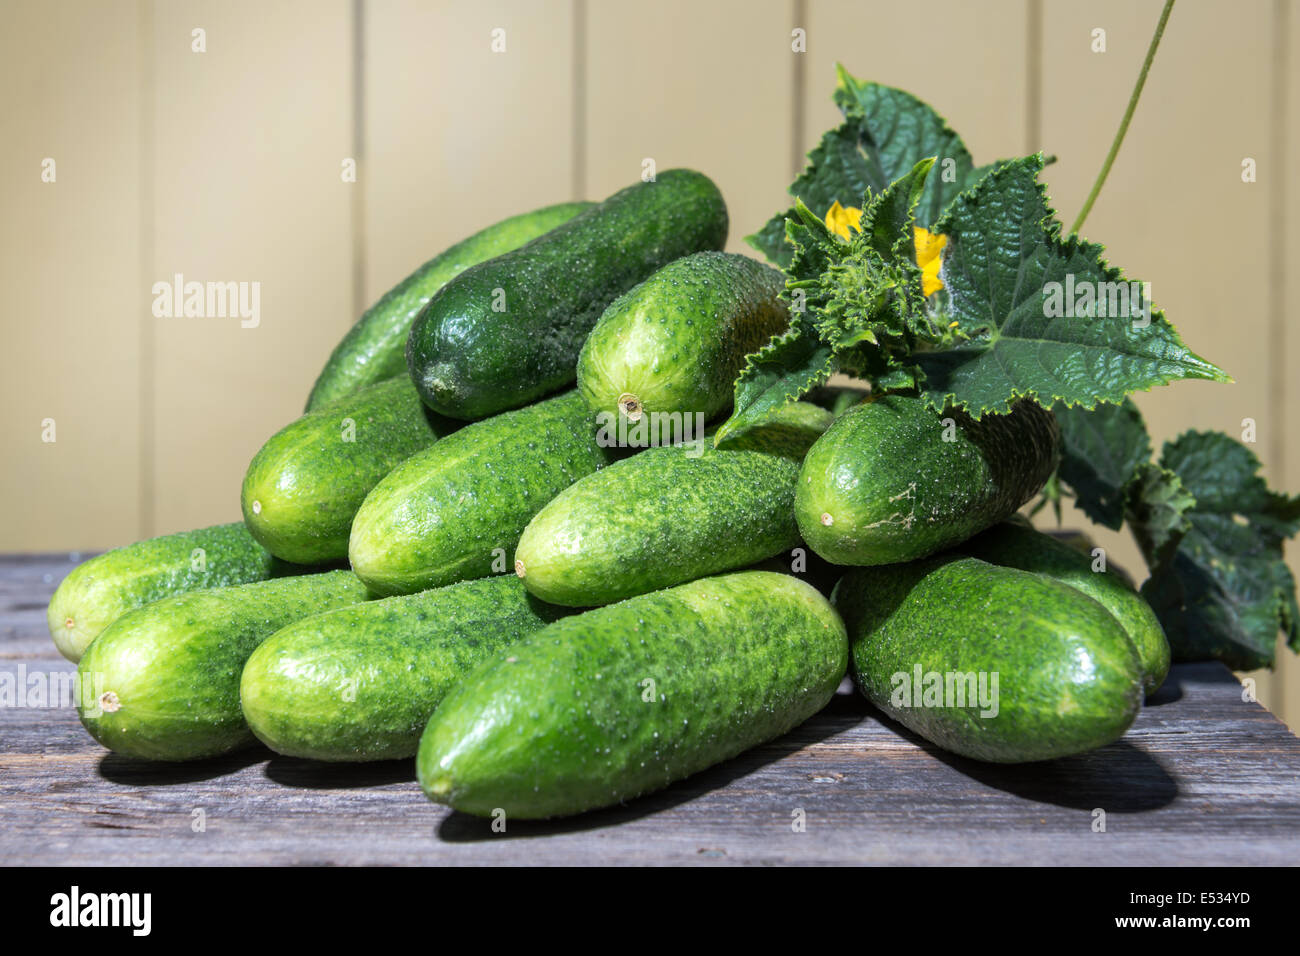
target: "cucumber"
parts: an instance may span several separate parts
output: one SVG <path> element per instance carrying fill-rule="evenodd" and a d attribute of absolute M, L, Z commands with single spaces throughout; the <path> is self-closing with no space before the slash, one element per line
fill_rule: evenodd
<path fill-rule="evenodd" d="M 460 679 L 498 650 L 556 620 L 566 612 L 532 598 L 516 578 L 497 576 L 406 596 L 400 596 L 334 610 L 300 620 L 275 633 L 255 650 L 243 669 L 240 690 L 243 713 L 253 733 L 271 749 L 286 755 L 329 761 L 365 761 L 413 757 L 422 732 L 438 703 Z"/>
<path fill-rule="evenodd" d="M 612 452 L 598 443 L 593 418 L 580 394 L 573 392 L 466 427 L 401 463 L 371 490 L 353 520 L 348 556 L 357 575 L 379 595 L 405 594 L 510 570 L 508 560 L 529 520 L 558 492 L 609 463 Z"/>
<path fill-rule="evenodd" d="M 889 394 L 855 407 L 839 417 L 807 453 L 799 480 L 795 515 L 805 541 L 829 562 L 850 565 L 874 565 L 911 561 L 957 545 L 1012 514 L 1039 491 L 1053 472 L 1059 453 L 1059 433 L 1054 416 L 1032 401 L 1021 401 L 1005 416 L 986 415 L 977 422 L 958 410 L 938 414 L 916 397 Z"/>
<path fill-rule="evenodd" d="M 790 319 L 785 304 L 778 297 L 784 289 L 784 274 L 745 256 L 707 251 L 673 261 L 615 300 L 603 312 L 580 351 L 577 373 L 578 386 L 593 411 L 621 414 L 634 423 L 647 413 L 701 413 L 707 421 L 732 406 L 734 383 L 748 356 L 786 328 Z"/>
<path fill-rule="evenodd" d="M 426 410 L 408 379 L 401 378 L 368 387 L 301 417 L 271 437 L 252 459 L 242 485 L 241 502 L 245 523 L 258 541 L 277 557 L 302 564 L 346 559 L 352 518 L 369 491 L 397 464 L 460 427 L 460 423 L 440 417 Z"/>
<path fill-rule="evenodd" d="M 178 594 L 125 614 L 106 629 L 89 647 L 77 667 L 82 694 L 77 707 L 84 727 L 105 747 L 128 756 L 167 761 L 198 759 L 230 751 L 255 741 L 240 711 L 239 684 L 245 662 L 256 646 L 280 628 L 310 615 L 368 599 L 364 585 L 348 571 L 335 571 Z"/>
<path fill-rule="evenodd" d="M 974 558 L 948 554 L 908 564 L 852 569 L 839 581 L 833 599 L 848 628 L 854 680 L 862 694 L 890 717 L 943 749 L 977 760 L 1008 763 L 1053 759 L 1103 746 L 1121 737 L 1137 715 L 1142 701 L 1142 668 L 1135 649 L 1117 620 L 1101 605 L 1081 592 L 1042 575 L 994 565 Z"/>
<path fill-rule="evenodd" d="M 523 247 L 466 270 L 434 296 L 413 323 L 406 351 L 409 373 L 427 406 L 449 417 L 473 420 L 530 403 L 575 381 L 577 356 L 590 330 L 610 301 L 674 259 L 702 250 L 722 248 L 727 236 L 727 212 L 718 189 L 705 175 L 689 170 L 668 170 L 656 179 L 629 187 Z"/>
<path fill-rule="evenodd" d="M 500 809 L 509 818 L 540 818 L 573 814 L 623 801 L 667 785 L 781 735 L 819 711 L 832 697 L 846 670 L 847 645 L 843 624 L 825 598 L 810 586 L 787 575 L 753 571 L 702 579 L 560 620 L 511 646 L 456 687 L 437 708 L 420 741 L 416 775 L 429 798 L 464 812 L 487 816 Z"/>
<path fill-rule="evenodd" d="M 148 539 L 98 555 L 75 567 L 58 586 L 47 609 L 47 624 L 56 647 L 69 661 L 78 662 L 87 647 L 106 627 L 130 610 L 181 592 L 253 582 L 307 570 L 284 565 L 257 543 L 243 524 L 237 522 Z"/>
<path fill-rule="evenodd" d="M 784 405 L 776 420 L 746 432 L 716 450 L 708 439 L 697 444 L 650 448 L 580 480 L 560 493 L 527 524 L 516 550 L 515 570 L 531 593 L 550 603 L 578 607 L 601 605 L 715 573 L 742 568 L 790 549 L 800 540 L 792 510 L 801 457 L 833 419 L 827 411 L 806 403 Z"/>
<path fill-rule="evenodd" d="M 457 243 L 424 264 L 382 296 L 350 329 L 330 356 L 313 387 L 306 406 L 307 412 L 387 379 L 406 375 L 405 345 L 413 320 L 433 295 L 451 279 L 469 267 L 522 246 L 594 205 L 587 202 L 573 202 L 549 206 L 503 220 Z"/>
<path fill-rule="evenodd" d="M 1158 619 L 1148 603 L 1112 569 L 1093 571 L 1093 557 L 1025 524 L 1005 521 L 964 543 L 960 549 L 963 553 L 997 565 L 1042 574 L 1082 592 L 1106 608 L 1122 626 L 1135 648 L 1142 663 L 1144 690 L 1148 695 L 1154 693 L 1164 681 L 1170 665 L 1170 647 Z"/>

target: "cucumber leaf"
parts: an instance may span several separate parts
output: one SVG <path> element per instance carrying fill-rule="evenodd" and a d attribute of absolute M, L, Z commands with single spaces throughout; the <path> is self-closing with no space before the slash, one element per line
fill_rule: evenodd
<path fill-rule="evenodd" d="M 1064 237 L 1037 176 L 1045 161 L 1041 153 L 1005 164 L 987 174 L 974 189 L 958 197 L 934 228 L 949 238 L 949 250 L 941 271 L 947 315 L 966 335 L 949 346 L 916 353 L 915 359 L 925 378 L 923 395 L 934 408 L 960 407 L 977 419 L 988 413 L 1005 414 L 1018 397 L 1031 397 L 1047 408 L 1059 403 L 1092 409 L 1100 402 L 1120 403 L 1128 393 L 1188 377 L 1228 381 L 1223 371 L 1188 350 L 1164 315 L 1147 304 L 1139 316 L 1129 295 L 1145 303 L 1145 291 L 1102 260 L 1102 248 L 1073 235 Z M 1122 297 L 1129 308 L 1116 308 Z"/>
<path fill-rule="evenodd" d="M 1157 564 L 1141 590 L 1159 616 L 1177 660 L 1219 659 L 1238 670 L 1272 665 L 1277 634 L 1283 632 L 1291 649 L 1300 648 L 1300 612 L 1296 604 L 1294 581 L 1283 559 L 1283 542 L 1300 528 L 1300 499 L 1272 492 L 1258 473 L 1260 461 L 1244 446 L 1223 433 L 1191 431 L 1164 445 L 1159 467 L 1176 475 L 1196 504 L 1185 516 L 1189 526 L 1171 556 Z"/>
<path fill-rule="evenodd" d="M 793 313 L 789 329 L 781 335 L 775 336 L 763 348 L 747 357 L 747 364 L 735 384 L 735 412 L 715 433 L 715 445 L 723 442 L 730 436 L 762 423 L 781 407 L 798 399 L 814 388 L 825 383 L 834 371 L 831 348 L 820 341 L 816 333 L 807 327 L 799 313 Z"/>
<path fill-rule="evenodd" d="M 837 64 L 838 85 L 833 98 L 846 118 L 841 125 L 827 132 L 808 157 L 808 164 L 788 189 L 791 196 L 803 202 L 817 217 L 824 217 L 835 201 L 850 207 L 869 190 L 878 194 L 925 158 L 936 157 L 938 170 L 925 184 L 917 206 L 916 219 L 919 225 L 929 227 L 960 192 L 972 186 L 990 167 L 976 168 L 963 141 L 929 105 L 899 89 L 857 80 Z M 759 231 L 746 240 L 782 269 L 789 265 L 794 251 L 786 240 L 785 221 L 797 218 L 793 207 L 772 217 Z"/>
<path fill-rule="evenodd" d="M 1054 411 L 1061 431 L 1062 451 L 1058 474 L 1061 480 L 1073 490 L 1076 503 L 1091 521 L 1117 531 L 1124 521 L 1126 489 L 1139 468 L 1150 461 L 1153 450 L 1142 416 L 1134 403 L 1127 398 L 1120 404 L 1100 404 L 1092 412 L 1080 407 L 1057 406 Z"/>
<path fill-rule="evenodd" d="M 1174 555 L 1185 536 L 1192 528 L 1188 513 L 1198 504 L 1176 472 L 1146 460 L 1139 465 L 1127 487 L 1124 505 L 1126 520 L 1149 568 L 1163 568 Z"/>
<path fill-rule="evenodd" d="M 837 86 L 832 98 L 847 118 L 860 119 L 866 140 L 865 146 L 872 179 L 867 183 L 877 192 L 909 170 L 922 158 L 933 157 L 936 161 L 936 173 L 927 180 L 916 210 L 916 222 L 926 228 L 934 224 L 957 195 L 978 181 L 991 167 L 975 167 L 970 153 L 961 138 L 932 107 L 905 91 L 875 83 L 859 81 L 836 63 Z"/>
<path fill-rule="evenodd" d="M 1270 490 L 1264 478 L 1258 474 L 1261 465 L 1257 457 L 1243 444 L 1220 432 L 1189 431 L 1163 447 L 1160 464 L 1178 474 L 1196 500 L 1196 514 L 1239 515 L 1244 523 L 1256 529 L 1272 543 L 1278 543 L 1300 531 L 1300 500 Z"/>

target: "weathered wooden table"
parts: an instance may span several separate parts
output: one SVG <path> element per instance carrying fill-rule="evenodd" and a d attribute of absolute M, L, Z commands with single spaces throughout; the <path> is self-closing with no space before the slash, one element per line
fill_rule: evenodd
<path fill-rule="evenodd" d="M 1015 767 L 985 765 L 943 754 L 896 726 L 852 694 L 841 694 L 820 714 L 787 736 L 653 796 L 567 821 L 543 824 L 509 823 L 506 832 L 427 802 L 414 782 L 412 761 L 342 767 L 283 758 L 261 749 L 190 765 L 157 765 L 108 754 L 85 733 L 68 701 L 42 701 L 38 693 L 72 670 L 48 640 L 44 614 L 49 595 L 76 560 L 60 555 L 0 557 L 0 691 L 17 695 L 0 705 L 0 864 L 500 864 L 875 863 L 902 864 L 1292 864 L 1300 862 L 1300 740 L 1258 704 L 1243 700 L 1242 686 L 1219 664 L 1180 665 L 1123 741 L 1099 751 L 1052 763 Z"/>

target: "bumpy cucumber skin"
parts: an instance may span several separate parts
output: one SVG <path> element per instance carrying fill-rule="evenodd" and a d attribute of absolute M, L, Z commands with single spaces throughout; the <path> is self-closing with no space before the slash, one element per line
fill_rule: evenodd
<path fill-rule="evenodd" d="M 1142 703 L 1142 669 L 1137 653 L 1121 626 L 1105 608 L 1075 589 L 1038 574 L 992 565 L 974 558 L 948 554 L 912 563 L 849 570 L 837 585 L 833 599 L 849 630 L 853 676 L 860 691 L 882 711 L 943 749 L 980 761 L 1013 763 L 1051 759 L 1091 750 L 1119 739 L 1135 719 Z M 896 673 L 912 679 L 918 664 L 923 673 L 953 673 L 998 674 L 997 715 L 980 717 L 980 706 L 895 706 Z"/>
<path fill-rule="evenodd" d="M 513 575 L 457 583 L 449 587 L 346 607 L 300 620 L 275 633 L 255 650 L 244 667 L 240 689 L 243 713 L 254 734 L 271 749 L 285 755 L 327 761 L 369 761 L 413 757 L 423 729 L 442 698 L 462 678 L 498 650 L 562 617 L 566 612 L 533 598 Z"/>
<path fill-rule="evenodd" d="M 690 170 L 669 170 L 658 175 L 656 182 L 640 183 L 623 190 L 528 245 L 466 270 L 446 285 L 414 320 L 407 346 L 408 370 L 427 406 L 452 418 L 474 420 L 530 403 L 575 381 L 577 357 L 591 328 L 611 300 L 672 260 L 701 250 L 722 248 L 727 234 L 727 212 L 720 193 L 708 177 Z"/>
<path fill-rule="evenodd" d="M 346 559 L 352 518 L 371 489 L 396 465 L 462 425 L 426 410 L 409 381 L 403 377 L 369 387 L 307 414 L 278 432 L 262 446 L 250 464 L 242 486 L 241 503 L 246 525 L 260 543 L 280 559 L 307 564 Z"/>
<path fill-rule="evenodd" d="M 650 448 L 583 479 L 561 492 L 532 519 L 521 537 L 515 555 L 515 569 L 531 593 L 550 603 L 574 607 L 598 606 L 720 572 L 743 568 L 793 547 L 800 540 L 792 511 L 801 457 L 831 422 L 831 414 L 815 406 L 798 403 L 783 407 L 775 421 L 744 433 L 716 450 L 706 438 L 699 446 L 670 446 Z"/>
<path fill-rule="evenodd" d="M 406 375 L 405 347 L 411 326 L 419 312 L 439 289 L 467 268 L 513 250 L 557 227 L 594 205 L 588 202 L 572 202 L 549 206 L 500 221 L 459 242 L 427 262 L 386 293 L 364 313 L 334 349 L 312 389 L 306 408 L 307 412 L 385 380 Z"/>
<path fill-rule="evenodd" d="M 77 703 L 83 726 L 104 746 L 123 755 L 163 761 L 199 759 L 235 750 L 255 740 L 243 718 L 239 698 L 240 675 L 248 657 L 260 642 L 295 620 L 369 598 L 365 587 L 348 571 L 335 571 L 175 595 L 124 615 L 102 633 L 84 654 L 77 669 L 83 698 Z"/>
<path fill-rule="evenodd" d="M 395 467 L 368 495 L 354 518 L 348 553 L 354 571 L 379 595 L 407 594 L 504 571 L 527 522 L 560 491 L 612 461 L 612 451 L 598 444 L 593 417 L 578 392 L 573 392 L 466 427 Z"/>
<path fill-rule="evenodd" d="M 237 522 L 143 540 L 99 555 L 74 568 L 56 589 L 47 610 L 47 622 L 56 647 L 69 661 L 79 661 L 86 648 L 103 630 L 128 611 L 178 593 L 259 581 L 307 570 L 286 566 L 261 547 L 242 523 Z"/>
<path fill-rule="evenodd" d="M 848 565 L 875 565 L 911 561 L 951 547 L 1011 515 L 1041 489 L 1055 467 L 1059 452 L 1059 431 L 1054 417 L 1035 403 L 1023 400 L 1007 415 L 988 415 L 976 422 L 961 412 L 936 413 L 916 397 L 889 395 L 856 407 L 839 417 L 805 457 L 796 500 L 797 525 L 808 544 L 830 562 Z M 955 439 L 944 441 L 945 430 Z"/>
<path fill-rule="evenodd" d="M 701 413 L 708 421 L 732 406 L 734 383 L 748 356 L 788 327 L 788 309 L 778 297 L 784 289 L 784 274 L 745 256 L 709 251 L 687 256 L 668 264 L 611 303 L 602 314 L 583 346 L 578 363 L 578 386 L 593 411 L 627 415 L 632 420 L 645 413 Z"/>
<path fill-rule="evenodd" d="M 1130 638 L 1142 663 L 1144 692 L 1149 695 L 1156 691 L 1167 677 L 1171 655 L 1170 647 L 1158 619 L 1148 603 L 1113 570 L 1094 571 L 1091 557 L 1052 537 L 1020 523 L 1003 522 L 964 543 L 961 552 L 996 565 L 1038 573 L 1070 586 L 1097 601 L 1115 617 Z"/>
<path fill-rule="evenodd" d="M 420 742 L 416 775 L 429 798 L 464 812 L 486 816 L 501 807 L 509 818 L 541 818 L 573 814 L 623 801 L 667 785 L 789 731 L 822 708 L 833 695 L 846 669 L 847 648 L 843 622 L 816 589 L 786 575 L 752 571 L 703 579 L 563 619 L 513 645 L 457 686 L 436 710 Z"/>

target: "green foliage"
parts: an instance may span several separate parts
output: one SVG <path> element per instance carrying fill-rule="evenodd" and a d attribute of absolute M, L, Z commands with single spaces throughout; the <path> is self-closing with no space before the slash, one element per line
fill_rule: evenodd
<path fill-rule="evenodd" d="M 1130 393 L 1182 378 L 1227 379 L 1223 372 L 1188 350 L 1164 315 L 1144 302 L 1145 313 L 1139 312 L 1131 295 L 1142 300 L 1141 283 L 1131 283 L 1103 260 L 1101 247 L 1074 236 L 1064 237 L 1037 176 L 1044 163 L 1041 154 L 1005 164 L 986 175 L 974 189 L 958 197 L 935 227 L 950 239 L 942 271 L 947 315 L 965 335 L 948 347 L 918 352 L 915 359 L 924 376 L 924 393 L 935 408 L 959 406 L 974 417 L 1007 412 L 1017 397 L 1032 397 L 1046 408 L 1058 403 L 1093 408 L 1100 402 L 1120 402 Z M 1081 292 L 1073 301 L 1066 300 L 1075 289 Z M 1115 309 L 1122 298 L 1128 308 Z"/>
<path fill-rule="evenodd" d="M 789 188 L 789 193 L 822 219 L 835 201 L 854 207 L 867 191 L 879 193 L 908 172 L 922 159 L 935 158 L 939 171 L 927 181 L 918 201 L 916 219 L 922 227 L 936 222 L 945 207 L 962 191 L 977 181 L 989 167 L 976 168 L 961 138 L 949 128 L 945 120 L 928 105 L 903 90 L 857 80 L 837 64 L 838 84 L 833 98 L 845 117 L 843 124 L 827 132 L 809 155 L 808 164 Z M 774 216 L 747 241 L 782 269 L 790 264 L 794 250 L 786 241 L 785 221 L 797 218 L 793 207 Z"/>
<path fill-rule="evenodd" d="M 1080 407 L 1059 406 L 1055 410 L 1062 436 L 1062 455 L 1058 473 L 1061 480 L 1074 490 L 1077 504 L 1093 522 L 1115 530 L 1121 528 L 1124 518 L 1126 488 L 1138 468 L 1149 461 L 1153 450 L 1141 414 L 1131 400 L 1126 398 L 1121 404 L 1101 404 L 1093 412 Z"/>
<path fill-rule="evenodd" d="M 1283 542 L 1300 528 L 1300 498 L 1273 493 L 1258 474 L 1260 462 L 1247 448 L 1223 433 L 1189 431 L 1163 447 L 1159 466 L 1177 477 L 1196 504 L 1184 514 L 1188 526 L 1171 557 L 1157 561 L 1142 591 L 1158 614 L 1177 660 L 1216 658 L 1239 670 L 1272 665 L 1277 634 L 1281 629 L 1293 650 L 1300 644 L 1300 614 L 1297 610 L 1293 579 L 1283 559 Z"/>
<path fill-rule="evenodd" d="M 1191 432 L 1166 445 L 1158 462 L 1140 414 L 1128 395 L 1185 377 L 1227 381 L 1226 373 L 1188 349 L 1162 312 L 1152 307 L 1146 287 L 1104 260 L 1102 247 L 1063 230 L 1038 178 L 1047 160 L 1040 154 L 977 168 L 961 139 L 933 109 L 904 91 L 859 81 L 840 68 L 834 97 L 845 122 L 826 133 L 790 189 L 795 203 L 749 240 L 786 270 L 791 328 L 751 357 L 735 385 L 735 412 L 718 434 L 753 425 L 842 370 L 869 380 L 874 391 L 915 390 L 937 409 L 962 408 L 974 418 L 1005 413 L 1023 397 L 1053 409 L 1062 429 L 1062 465 L 1048 487 L 1049 501 L 1070 492 L 1090 519 L 1113 530 L 1128 524 L 1152 572 L 1143 590 L 1154 605 L 1179 659 L 1217 658 L 1239 668 L 1268 664 L 1278 629 L 1300 644 L 1300 615 L 1281 547 L 1300 528 L 1300 501 L 1269 491 L 1249 450 L 1223 434 Z M 918 225 L 944 238 L 938 289 L 927 297 L 914 237 Z M 834 203 L 861 211 L 860 230 L 838 236 L 823 221 Z"/>

